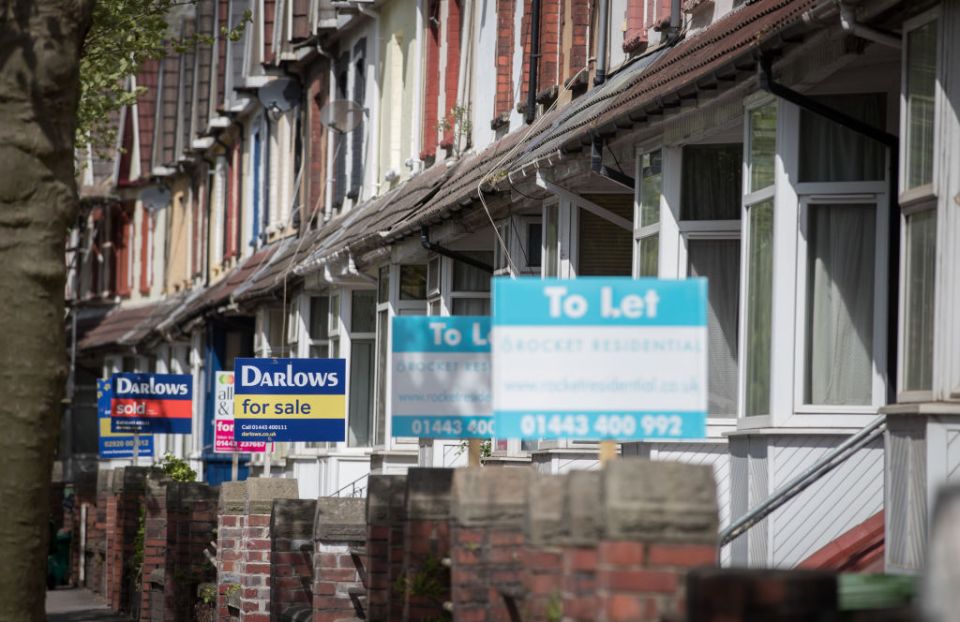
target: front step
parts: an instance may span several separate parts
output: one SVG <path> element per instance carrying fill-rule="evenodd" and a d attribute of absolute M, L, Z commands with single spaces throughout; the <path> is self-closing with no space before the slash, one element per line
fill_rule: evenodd
<path fill-rule="evenodd" d="M 798 564 L 797 568 L 816 570 L 830 570 L 840 572 L 880 573 L 884 570 L 884 550 L 885 531 L 884 514 L 882 511 L 844 533 Z"/>

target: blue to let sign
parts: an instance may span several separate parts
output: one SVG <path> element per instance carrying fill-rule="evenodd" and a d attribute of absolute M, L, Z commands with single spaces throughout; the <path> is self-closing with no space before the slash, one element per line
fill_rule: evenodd
<path fill-rule="evenodd" d="M 705 437 L 706 433 L 707 377 L 706 279 L 669 280 L 618 278 L 580 278 L 571 280 L 522 278 L 517 279 L 495 278 L 493 284 L 493 387 L 495 424 L 499 438 L 605 440 L 628 440 Z"/>

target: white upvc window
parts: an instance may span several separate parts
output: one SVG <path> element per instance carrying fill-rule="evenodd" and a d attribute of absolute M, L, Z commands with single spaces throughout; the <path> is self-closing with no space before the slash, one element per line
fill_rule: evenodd
<path fill-rule="evenodd" d="M 578 249 L 578 240 L 574 232 L 578 231 L 579 219 L 579 210 L 567 199 L 544 201 L 542 220 L 542 233 L 541 274 L 543 278 L 575 278 L 576 272 Z"/>
<path fill-rule="evenodd" d="M 374 288 L 345 290 L 341 302 L 341 325 L 347 332 L 346 337 L 349 344 L 349 355 L 345 357 L 348 362 L 348 396 L 347 445 L 353 447 L 368 447 L 372 445 L 374 428 L 374 413 L 376 350 L 376 304 L 377 292 Z"/>
<path fill-rule="evenodd" d="M 297 341 L 299 322 L 297 311 L 297 301 L 293 301 L 285 308 L 281 305 L 274 305 L 264 306 L 259 309 L 256 318 L 255 349 L 256 356 L 267 358 L 282 358 L 294 356 L 297 350 L 295 346 Z"/>
<path fill-rule="evenodd" d="M 490 294 L 491 274 L 467 263 L 443 256 L 432 256 L 428 262 L 426 283 L 427 295 L 427 315 L 490 315 Z M 494 253 L 490 251 L 468 251 L 459 252 L 492 266 Z"/>
<path fill-rule="evenodd" d="M 541 218 L 537 217 L 513 215 L 499 222 L 496 227 L 498 236 L 495 241 L 493 258 L 494 275 L 511 275 L 514 271 L 518 275 L 540 275 L 543 255 L 543 224 Z"/>
<path fill-rule="evenodd" d="M 298 307 L 299 311 L 298 333 L 300 338 L 297 342 L 297 353 L 300 358 L 328 358 L 330 345 L 329 317 L 331 300 L 329 293 L 305 293 L 300 296 Z M 304 442 L 296 444 L 297 453 L 315 453 L 318 449 L 329 446 L 327 442 Z"/>
<path fill-rule="evenodd" d="M 941 11 L 939 7 L 905 22 L 904 37 L 900 107 L 901 146 L 899 163 L 900 201 L 902 207 L 901 248 L 901 286 L 899 338 L 898 401 L 922 401 L 932 399 L 934 384 L 934 326 L 937 267 L 937 238 L 938 234 L 937 189 L 939 174 L 939 148 L 938 115 L 943 106 L 943 96 L 939 81 L 942 40 Z"/>
<path fill-rule="evenodd" d="M 663 153 L 660 148 L 640 153 L 637 159 L 637 184 L 634 221 L 634 264 L 633 273 L 635 277 L 655 277 L 659 276 L 660 256 L 660 242 L 663 171 Z"/>
<path fill-rule="evenodd" d="M 747 425 L 856 425 L 873 414 L 887 399 L 887 359 L 889 224 L 889 150 L 881 143 L 795 105 L 762 96 L 748 104 L 745 119 L 742 279 L 743 310 L 740 327 L 740 410 Z M 867 92 L 812 96 L 825 105 L 884 131 L 887 127 L 888 94 Z M 838 414 L 863 417 L 837 419 Z"/>

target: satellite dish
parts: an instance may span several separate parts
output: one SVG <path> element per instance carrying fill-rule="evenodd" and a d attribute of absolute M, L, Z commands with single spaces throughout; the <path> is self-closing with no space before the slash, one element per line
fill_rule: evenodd
<path fill-rule="evenodd" d="M 287 77 L 278 77 L 265 84 L 258 89 L 258 99 L 267 110 L 279 112 L 286 112 L 299 103 L 301 94 L 301 87 L 298 80 Z"/>
<path fill-rule="evenodd" d="M 320 120 L 323 125 L 339 133 L 348 133 L 354 129 L 362 122 L 365 109 L 359 104 L 351 100 L 335 100 L 327 102 L 321 109 L 320 114 Z"/>
<path fill-rule="evenodd" d="M 140 193 L 140 200 L 144 208 L 152 212 L 166 207 L 170 204 L 171 198 L 171 194 L 170 189 L 162 185 L 154 185 L 143 189 Z"/>

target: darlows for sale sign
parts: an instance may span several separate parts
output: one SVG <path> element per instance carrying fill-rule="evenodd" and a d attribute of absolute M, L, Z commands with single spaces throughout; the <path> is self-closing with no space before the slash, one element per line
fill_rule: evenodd
<path fill-rule="evenodd" d="M 698 438 L 706 436 L 707 384 L 707 284 L 705 279 L 670 280 L 615 278 L 579 278 L 574 280 L 493 279 L 493 382 L 495 425 L 498 438 L 613 440 Z"/>
<path fill-rule="evenodd" d="M 269 359 L 239 358 L 235 360 L 234 437 L 236 441 L 297 442 L 345 441 L 346 387 L 345 361 L 341 359 Z"/>
<path fill-rule="evenodd" d="M 99 455 L 99 459 L 109 459 L 132 458 L 135 437 L 128 432 L 115 432 L 111 430 L 111 408 L 112 386 L 110 380 L 97 380 Z M 140 435 L 139 440 L 139 445 L 138 457 L 153 457 L 153 435 Z"/>
<path fill-rule="evenodd" d="M 234 438 L 234 372 L 226 371 L 216 372 L 215 401 L 215 416 L 214 453 L 234 453 L 238 452 L 251 453 L 261 453 L 266 451 L 266 442 L 237 442 Z"/>
<path fill-rule="evenodd" d="M 183 374 L 125 373 L 114 374 L 112 381 L 113 393 L 111 404 L 111 418 L 125 426 L 138 426 L 141 432 L 176 434 L 191 434 L 192 404 L 192 376 Z"/>
<path fill-rule="evenodd" d="M 394 437 L 447 438 L 489 438 L 494 436 L 490 376 L 491 369 L 489 336 L 490 317 L 397 316 L 392 319 L 392 433 Z"/>

